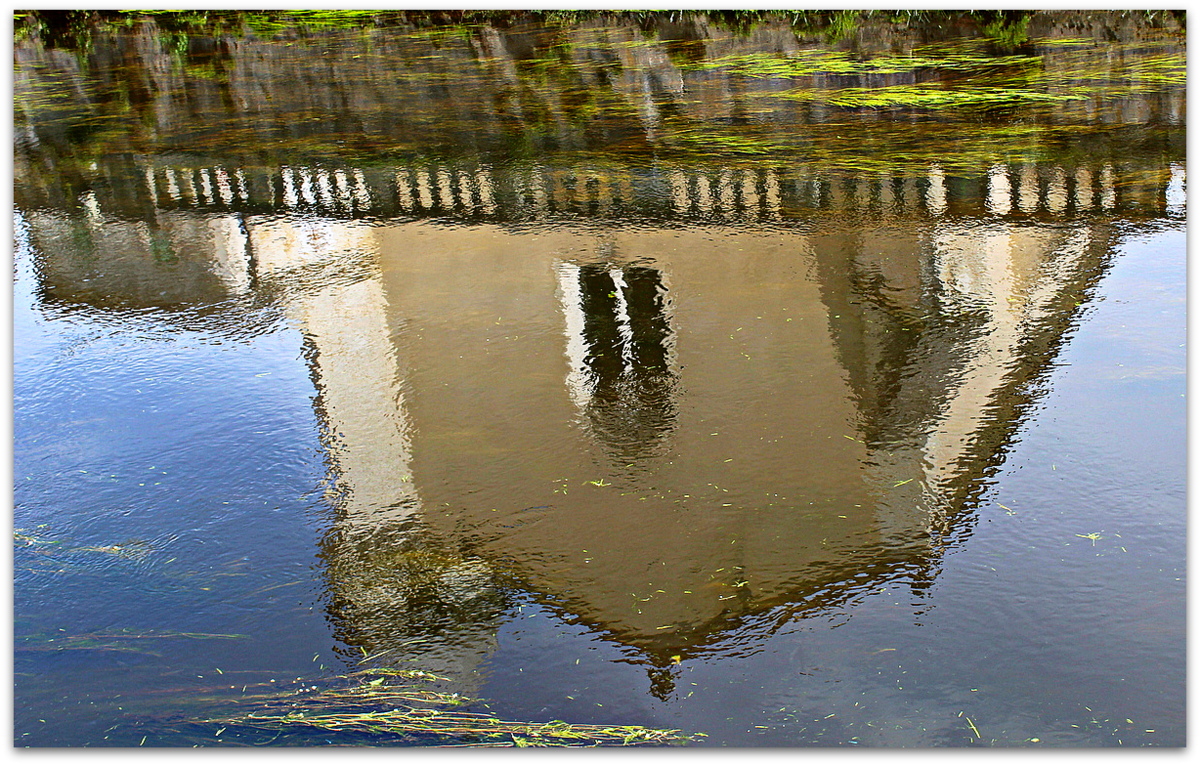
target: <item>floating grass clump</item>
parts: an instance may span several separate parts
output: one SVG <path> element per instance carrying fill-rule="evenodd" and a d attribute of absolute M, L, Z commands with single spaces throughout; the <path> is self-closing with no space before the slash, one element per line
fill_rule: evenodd
<path fill-rule="evenodd" d="M 417 686 L 413 681 L 445 680 L 424 672 L 377 669 L 341 678 L 357 680 L 346 687 L 322 689 L 309 688 L 275 697 L 262 697 L 254 710 L 241 714 L 210 717 L 189 722 L 205 726 L 218 726 L 215 735 L 261 730 L 279 734 L 317 732 L 373 737 L 382 744 L 512 747 L 586 747 L 681 744 L 703 734 L 684 735 L 680 731 L 629 725 L 572 724 L 559 720 L 544 722 L 509 721 L 486 713 L 462 710 L 464 706 L 482 703 L 478 700 Z"/>
<path fill-rule="evenodd" d="M 506 721 L 484 714 L 414 709 L 315 713 L 296 711 L 280 714 L 253 714 L 205 721 L 226 727 L 245 726 L 277 731 L 305 727 L 323 731 L 379 734 L 411 739 L 436 739 L 443 743 L 505 747 L 582 747 L 677 744 L 682 738 L 677 731 L 628 726 L 581 725 L 557 721 L 534 723 Z"/>

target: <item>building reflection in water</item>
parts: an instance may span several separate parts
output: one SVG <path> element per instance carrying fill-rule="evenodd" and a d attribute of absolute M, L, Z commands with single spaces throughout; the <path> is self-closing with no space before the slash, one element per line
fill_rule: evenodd
<path fill-rule="evenodd" d="M 225 169 L 147 165 L 140 215 L 92 194 L 73 211 L 21 208 L 38 254 L 41 299 L 46 308 L 122 312 L 202 307 L 235 329 L 243 319 L 236 306 L 269 305 L 302 331 L 330 473 L 329 496 L 336 513 L 322 542 L 330 618 L 347 649 L 393 663 L 416 657 L 432 672 L 477 684 L 512 602 L 529 596 L 613 641 L 649 668 L 654 694 L 669 696 L 674 663 L 701 655 L 737 655 L 791 620 L 827 611 L 890 578 L 903 577 L 918 589 L 935 577 L 943 545 L 971 529 L 971 504 L 1037 395 L 1037 384 L 1108 263 L 1121 225 L 1168 214 L 1169 189 L 1183 169 L 1155 168 L 1156 184 L 1119 184 L 1114 167 L 989 167 L 974 179 L 950 178 L 934 166 L 925 177 L 805 177 L 752 169 L 666 168 L 653 177 L 606 176 L 593 170 L 395 169 Z M 668 189 L 653 224 L 621 225 L 620 204 L 652 188 Z M 589 215 L 607 221 L 598 235 Z"/>

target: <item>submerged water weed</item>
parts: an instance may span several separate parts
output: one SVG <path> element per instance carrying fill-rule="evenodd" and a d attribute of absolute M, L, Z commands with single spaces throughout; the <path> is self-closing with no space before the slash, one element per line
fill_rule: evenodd
<path fill-rule="evenodd" d="M 859 87 L 835 89 L 821 88 L 800 88 L 781 93 L 763 94 L 772 97 L 800 101 L 821 102 L 840 107 L 857 108 L 915 107 L 928 108 L 971 106 L 1001 106 L 1025 103 L 1047 103 L 1088 99 L 1092 94 L 1081 88 L 1066 92 L 1051 93 L 1025 88 L 957 87 L 951 88 L 921 85 L 894 85 L 880 88 Z"/>
<path fill-rule="evenodd" d="M 861 173 L 924 174 L 934 161 L 951 173 L 975 174 L 981 166 L 1032 164 L 1063 162 L 1085 133 L 1095 138 L 1103 138 L 1104 132 L 1069 124 L 968 122 L 964 120 L 944 121 L 864 121 L 849 112 L 840 121 L 811 126 L 806 134 L 787 143 L 778 134 L 764 136 L 749 134 L 741 126 L 709 125 L 701 127 L 667 124 L 661 128 L 660 138 L 663 148 L 677 153 L 671 160 L 705 169 L 709 157 L 721 157 L 733 170 L 753 166 L 745 163 L 764 156 L 783 161 L 792 157 L 803 157 L 803 170 L 814 178 L 823 173 Z"/>
<path fill-rule="evenodd" d="M 664 131 L 663 139 L 666 144 L 673 144 L 695 156 L 712 156 L 751 155 L 758 156 L 778 154 L 789 149 L 787 145 L 776 139 L 702 129 L 681 129 Z"/>
<path fill-rule="evenodd" d="M 920 46 L 907 55 L 882 55 L 866 57 L 845 51 L 816 48 L 795 51 L 785 55 L 762 53 L 727 56 L 692 65 L 696 70 L 723 70 L 737 76 L 760 79 L 797 80 L 797 87 L 783 91 L 753 93 L 754 97 L 821 103 L 844 108 L 909 107 L 927 109 L 958 107 L 1015 106 L 1134 95 L 1186 84 L 1186 55 L 1181 50 L 1152 54 L 1137 48 L 1112 52 L 1098 60 L 1095 51 L 1067 46 L 1068 52 L 1049 58 L 1040 54 L 989 55 L 982 41 L 965 41 L 953 46 Z M 844 87 L 832 87 L 827 77 L 914 76 L 938 76 L 938 82 L 899 82 L 865 85 L 843 80 Z M 1073 43 L 1095 45 L 1089 41 L 1069 40 Z"/>
<path fill-rule="evenodd" d="M 1052 86 L 1067 83 L 1087 83 L 1129 87 L 1139 85 L 1151 86 L 1156 90 L 1163 85 L 1186 86 L 1186 56 L 1182 53 L 1161 53 L 1131 59 L 1120 67 L 1102 68 L 1085 61 L 1068 63 L 1051 71 L 1037 73 L 1034 81 Z"/>
<path fill-rule="evenodd" d="M 245 635 L 212 633 L 184 632 L 160 630 L 136 632 L 124 631 L 70 635 L 52 632 L 18 637 L 14 642 L 14 652 L 34 652 L 93 651 L 131 653 L 158 656 L 162 655 L 149 647 L 154 641 L 179 638 L 200 640 L 245 638 Z"/>
<path fill-rule="evenodd" d="M 35 535 L 34 533 L 26 533 L 26 529 L 14 529 L 14 544 L 19 547 L 29 547 L 47 545 L 56 545 L 63 543 L 59 540 L 54 540 Z M 37 528 L 40 530 L 46 528 L 48 524 L 40 524 Z"/>
<path fill-rule="evenodd" d="M 511 747 L 581 747 L 678 744 L 695 738 L 675 730 L 631 726 L 572 724 L 559 720 L 532 722 L 506 720 L 484 713 L 465 711 L 458 708 L 481 702 L 455 693 L 445 693 L 411 684 L 413 680 L 441 679 L 427 673 L 369 670 L 356 676 L 378 673 L 383 675 L 340 688 L 319 689 L 311 687 L 273 697 L 261 697 L 258 707 L 251 712 L 186 721 L 204 726 L 218 726 L 217 736 L 228 730 L 273 730 L 277 735 L 315 730 L 331 733 L 385 736 L 395 739 L 394 743 Z M 409 682 L 394 685 L 396 677 Z"/>
<path fill-rule="evenodd" d="M 853 76 L 908 73 L 923 69 L 956 72 L 978 72 L 1004 67 L 1037 65 L 1041 60 L 1040 56 L 1029 55 L 990 56 L 981 52 L 965 51 L 951 51 L 938 55 L 933 52 L 903 56 L 888 55 L 865 58 L 843 51 L 823 49 L 803 49 L 784 57 L 763 53 L 728 56 L 697 64 L 692 67 L 700 70 L 725 69 L 740 75 L 759 78 L 795 78 L 818 75 L 840 75 Z"/>

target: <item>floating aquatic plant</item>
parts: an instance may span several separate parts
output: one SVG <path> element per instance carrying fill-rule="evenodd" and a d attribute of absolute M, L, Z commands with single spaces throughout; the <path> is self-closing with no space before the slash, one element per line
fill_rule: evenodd
<path fill-rule="evenodd" d="M 931 51 L 904 56 L 890 55 L 863 57 L 843 51 L 815 48 L 799 50 L 784 56 L 762 53 L 728 56 L 696 64 L 692 68 L 703 70 L 724 69 L 741 75 L 759 78 L 795 78 L 819 75 L 841 75 L 852 76 L 908 73 L 923 69 L 956 72 L 977 72 L 1013 66 L 1033 66 L 1041 63 L 1041 57 L 1034 55 L 993 56 L 969 51 L 953 50 L 938 54 Z"/>
<path fill-rule="evenodd" d="M 461 710 L 467 704 L 479 704 L 479 700 L 417 686 L 411 682 L 394 684 L 396 677 L 407 681 L 441 679 L 427 673 L 389 671 L 385 667 L 340 679 L 360 678 L 346 687 L 318 689 L 312 687 L 273 696 L 260 696 L 256 708 L 249 712 L 196 719 L 187 722 L 218 728 L 216 735 L 228 730 L 264 730 L 282 733 L 315 730 L 332 733 L 377 735 L 399 738 L 401 742 L 510 747 L 581 747 L 679 744 L 695 738 L 675 730 L 628 725 L 571 724 L 560 720 L 533 722 L 505 720 L 491 714 Z M 379 674 L 368 681 L 361 677 Z"/>
<path fill-rule="evenodd" d="M 753 97 L 818 102 L 845 108 L 909 107 L 927 109 L 962 107 L 1017 106 L 1135 95 L 1157 91 L 1164 87 L 1186 85 L 1186 55 L 1179 50 L 1148 54 L 1143 46 L 1106 51 L 1106 58 L 1097 60 L 1093 51 L 1072 47 L 1092 42 L 1070 39 L 1067 52 L 1050 59 L 1040 54 L 991 55 L 981 47 L 982 41 L 966 41 L 947 46 L 920 46 L 907 55 L 864 56 L 844 51 L 821 48 L 803 49 L 786 54 L 758 53 L 726 56 L 690 65 L 695 70 L 722 70 L 738 76 L 760 79 L 797 80 L 796 87 L 785 91 L 754 92 Z M 942 76 L 937 83 L 896 83 L 868 86 L 842 80 L 844 87 L 831 86 L 828 77 L 856 78 L 889 75 L 913 75 L 919 71 Z"/>
<path fill-rule="evenodd" d="M 1048 103 L 1088 99 L 1091 94 L 1081 89 L 1054 93 L 1024 88 L 958 87 L 953 88 L 923 85 L 894 85 L 880 88 L 857 87 L 833 89 L 825 88 L 799 88 L 769 95 L 773 97 L 800 101 L 821 102 L 840 107 L 861 108 L 910 107 L 929 108 L 976 106 L 1006 106 L 1024 103 Z"/>

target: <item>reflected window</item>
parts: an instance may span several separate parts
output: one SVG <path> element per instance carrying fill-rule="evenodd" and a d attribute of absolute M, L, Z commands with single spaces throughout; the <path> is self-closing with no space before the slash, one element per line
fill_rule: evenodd
<path fill-rule="evenodd" d="M 674 334 L 669 319 L 667 293 L 660 271 L 651 267 L 563 264 L 560 268 L 560 287 L 567 322 L 568 356 L 571 367 L 566 384 L 588 430 L 615 460 L 626 463 L 654 454 L 675 426 L 677 377 L 672 364 Z"/>

